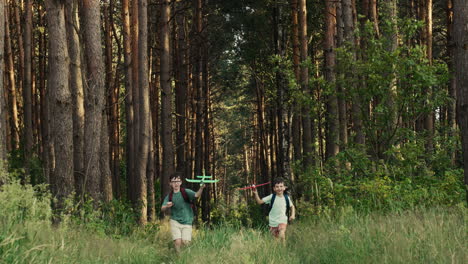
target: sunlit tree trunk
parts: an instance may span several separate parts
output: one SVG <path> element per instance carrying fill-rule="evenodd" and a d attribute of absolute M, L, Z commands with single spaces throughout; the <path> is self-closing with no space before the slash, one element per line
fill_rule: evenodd
<path fill-rule="evenodd" d="M 17 76 L 18 74 L 17 83 L 17 87 L 18 93 L 21 93 L 23 89 L 24 73 L 24 47 L 22 23 L 21 14 L 22 13 L 21 6 L 24 0 L 20 0 L 16 1 L 11 1 L 13 6 L 14 18 L 14 25 L 16 30 L 15 34 L 11 35 L 16 35 L 17 39 L 17 43 L 18 53 L 19 57 L 17 62 L 18 66 Z"/>
<path fill-rule="evenodd" d="M 74 170 L 75 188 L 78 195 L 82 198 L 83 193 L 84 175 L 84 120 L 85 116 L 84 103 L 84 96 L 81 66 L 81 50 L 79 44 L 79 36 L 77 30 L 79 29 L 77 13 L 77 1 L 66 1 L 66 18 L 67 38 L 70 63 L 70 78 L 69 80 L 73 103 L 73 144 Z"/>
<path fill-rule="evenodd" d="M 430 64 L 432 64 L 432 46 L 433 41 L 432 30 L 432 0 L 422 0 L 420 7 L 420 19 L 424 21 L 424 26 L 421 33 L 421 44 L 426 47 L 426 56 Z M 433 111 L 429 111 L 429 112 L 423 115 L 423 125 L 425 133 L 427 133 L 426 138 L 426 149 L 428 154 L 433 153 L 434 122 Z M 426 96 L 429 97 L 429 100 L 432 100 L 433 88 L 431 87 L 426 87 Z"/>
<path fill-rule="evenodd" d="M 14 64 L 14 57 L 12 47 L 12 42 L 10 30 L 10 16 L 7 8 L 5 8 L 5 48 L 6 56 L 4 60 L 5 61 L 6 69 L 9 87 L 9 105 L 8 110 L 10 113 L 10 131 L 5 132 L 11 134 L 11 138 L 13 142 L 13 148 L 15 149 L 19 148 L 20 139 L 19 132 L 20 134 L 18 111 L 18 102 L 17 97 L 18 91 L 16 83 Z M 9 143 L 6 144 L 9 145 Z"/>
<path fill-rule="evenodd" d="M 138 154 L 136 166 L 137 170 L 137 187 L 139 222 L 142 225 L 146 224 L 147 220 L 147 177 L 148 155 L 150 148 L 151 141 L 150 140 L 150 116 L 149 93 L 148 58 L 148 33 L 147 29 L 148 25 L 147 10 L 147 0 L 139 0 L 139 7 L 138 11 L 139 15 L 139 19 L 138 23 L 139 31 L 138 56 L 139 60 L 139 96 L 138 100 L 139 110 L 139 127 Z"/>

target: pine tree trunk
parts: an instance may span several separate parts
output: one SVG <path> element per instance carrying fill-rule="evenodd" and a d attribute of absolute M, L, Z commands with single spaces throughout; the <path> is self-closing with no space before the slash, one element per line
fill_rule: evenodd
<path fill-rule="evenodd" d="M 7 156 L 6 141 L 7 130 L 6 129 L 6 110 L 7 112 L 5 97 L 4 77 L 5 53 L 4 45 L 5 41 L 5 20 L 9 18 L 6 16 L 5 7 L 5 0 L 0 0 L 0 15 L 2 15 L 3 19 L 0 19 L 0 169 L 2 169 L 1 167 L 5 166 L 4 162 L 5 162 Z M 0 185 L 2 184 L 0 181 Z"/>
<path fill-rule="evenodd" d="M 335 81 L 335 62 L 336 58 L 335 51 L 335 44 L 334 37 L 336 30 L 336 8 L 334 0 L 326 0 L 326 8 L 325 13 L 326 25 L 324 46 L 325 56 L 325 79 L 329 85 L 334 85 Z M 327 108 L 326 121 L 327 125 L 326 146 L 326 157 L 329 158 L 335 156 L 339 151 L 339 131 L 338 108 L 338 104 L 335 90 L 327 97 Z"/>
<path fill-rule="evenodd" d="M 102 122 L 100 140 L 100 146 L 99 165 L 101 181 L 101 192 L 102 198 L 101 196 L 102 201 L 108 203 L 113 199 L 112 178 L 112 174 L 110 168 L 109 140 L 108 121 L 108 116 L 104 110 L 102 113 Z"/>
<path fill-rule="evenodd" d="M 18 102 L 17 97 L 18 91 L 16 83 L 14 64 L 14 60 L 12 48 L 12 41 L 10 31 L 10 16 L 7 8 L 5 8 L 5 48 L 6 56 L 5 60 L 6 70 L 8 76 L 9 84 L 9 102 L 10 122 L 10 131 L 7 131 L 7 133 L 11 133 L 13 142 L 13 149 L 19 149 L 20 137 L 19 132 Z"/>
<path fill-rule="evenodd" d="M 386 48 L 387 52 L 392 53 L 396 51 L 398 47 L 397 7 L 397 4 L 395 0 L 390 0 L 383 4 L 382 5 L 382 19 L 387 22 L 387 26 L 382 26 L 382 35 L 386 41 Z M 391 65 L 391 71 L 386 73 L 387 77 L 386 79 L 390 80 L 388 87 L 389 94 L 388 95 L 388 99 L 386 103 L 389 113 L 389 122 L 387 122 L 385 130 L 387 131 L 387 134 L 395 134 L 390 131 L 396 131 L 399 125 L 399 115 L 398 110 L 396 105 L 397 93 L 397 81 L 394 71 L 395 65 Z M 393 138 L 387 138 L 388 145 L 381 149 L 383 150 L 388 148 L 395 143 Z"/>
<path fill-rule="evenodd" d="M 17 75 L 18 73 L 17 83 L 17 87 L 18 93 L 22 93 L 23 88 L 24 74 L 24 49 L 23 32 L 21 24 L 21 18 L 20 13 L 21 15 L 22 10 L 20 10 L 22 2 L 18 1 L 11 1 L 14 9 L 14 25 L 17 31 L 12 34 L 17 36 L 17 44 L 19 57 L 18 58 L 18 68 Z"/>
<path fill-rule="evenodd" d="M 63 2 L 58 2 L 54 0 L 46 0 L 47 16 L 48 21 L 49 37 L 52 41 L 49 42 L 49 63 L 48 86 L 49 94 L 51 101 L 51 114 L 54 118 L 51 124 L 51 129 L 52 139 L 56 160 L 51 164 L 53 172 L 51 176 L 52 188 L 52 193 L 58 200 L 54 206 L 56 210 L 62 209 L 64 205 L 64 200 L 74 191 L 73 164 L 73 126 L 72 117 L 73 113 L 71 93 L 69 85 L 69 68 L 65 18 L 65 7 Z"/>
<path fill-rule="evenodd" d="M 105 90 L 103 53 L 101 42 L 101 29 L 100 8 L 98 0 L 83 0 L 82 3 L 81 27 L 84 31 L 83 40 L 85 48 L 86 69 L 88 83 L 85 92 L 85 164 L 86 172 L 85 179 L 86 191 L 96 203 L 101 201 L 101 172 L 99 162 L 101 147 L 102 114 L 104 110 L 104 94 Z"/>
<path fill-rule="evenodd" d="M 448 105 L 447 116 L 449 128 L 449 137 L 453 137 L 455 135 L 456 127 L 456 101 L 457 95 L 456 80 L 456 76 L 450 75 L 449 96 L 452 100 L 449 101 Z M 454 72 L 455 68 L 454 56 L 455 52 L 453 43 L 454 39 L 453 30 L 453 0 L 447 0 L 447 47 L 449 58 L 448 66 L 449 68 L 449 72 Z M 456 161 L 456 150 L 452 150 L 451 157 L 452 165 L 454 165 Z"/>
<path fill-rule="evenodd" d="M 32 105 L 32 0 L 26 0 L 25 6 L 24 35 L 24 56 L 23 95 L 23 107 L 24 117 L 23 121 L 24 125 L 23 131 L 24 145 L 24 150 L 26 173 L 29 174 L 31 157 L 32 157 L 33 140 Z"/>
<path fill-rule="evenodd" d="M 73 107 L 73 142 L 74 170 L 75 188 L 77 193 L 82 199 L 84 183 L 84 120 L 85 116 L 84 103 L 84 93 L 83 89 L 81 65 L 81 50 L 79 44 L 78 28 L 77 5 L 77 1 L 66 1 L 66 17 L 67 21 L 66 25 L 67 29 L 67 38 L 70 63 L 70 88 L 72 93 Z"/>
<path fill-rule="evenodd" d="M 300 82 L 303 94 L 307 97 L 311 97 L 312 93 L 309 87 L 309 76 L 308 67 L 305 63 L 308 57 L 308 51 L 307 20 L 307 11 L 306 0 L 299 0 L 299 30 L 300 52 L 300 69 L 301 73 L 300 78 Z M 304 169 L 306 169 L 314 164 L 314 160 L 313 137 L 312 132 L 313 130 L 310 105 L 306 103 L 303 107 L 302 112 L 303 140 L 303 165 Z"/>
<path fill-rule="evenodd" d="M 131 32 L 131 60 L 132 82 L 133 111 L 133 124 L 131 133 L 133 133 L 133 142 L 135 154 L 134 160 L 132 165 L 133 169 L 132 177 L 128 181 L 132 183 L 131 195 L 132 193 L 131 200 L 135 208 L 138 206 L 138 189 L 139 191 L 138 182 L 138 151 L 139 141 L 140 131 L 139 133 L 140 125 L 140 118 L 139 91 L 139 62 L 138 49 L 140 40 L 139 39 L 138 27 L 139 22 L 138 15 L 138 4 L 139 0 L 131 0 L 131 17 L 130 15 L 131 22 L 130 26 Z"/>
<path fill-rule="evenodd" d="M 127 197 L 132 201 L 133 193 L 133 182 L 135 153 L 134 137 L 133 129 L 134 123 L 133 98 L 132 87 L 133 77 L 131 63 L 131 40 L 130 17 L 129 0 L 122 0 L 122 15 L 123 31 L 122 29 L 124 48 L 124 60 L 125 82 L 125 107 L 126 129 L 127 137 L 125 149 L 126 159 L 127 192 Z"/>
<path fill-rule="evenodd" d="M 49 108 L 48 91 L 46 87 L 46 57 L 47 51 L 46 36 L 45 32 L 40 33 L 39 48 L 39 61 L 40 83 L 39 91 L 40 95 L 40 103 L 41 134 L 42 140 L 41 144 L 42 150 L 41 155 L 41 159 L 43 163 L 43 172 L 45 183 L 50 183 L 50 169 L 53 163 L 52 145 L 50 141 L 50 135 Z M 40 7 L 38 11 L 39 13 L 39 26 L 45 27 L 45 12 L 43 7 Z"/>
<path fill-rule="evenodd" d="M 150 134 L 149 132 L 150 138 L 149 148 L 148 155 L 147 170 L 146 174 L 147 180 L 147 217 L 148 221 L 154 223 L 156 219 L 156 209 L 155 190 L 154 186 L 155 182 L 155 174 L 156 176 L 155 169 L 155 152 L 153 140 L 154 136 L 152 122 L 150 117 Z"/>
<path fill-rule="evenodd" d="M 138 11 L 139 15 L 139 19 L 138 23 L 139 27 L 139 41 L 138 45 L 139 71 L 139 98 L 138 102 L 139 108 L 139 132 L 137 165 L 137 186 L 138 202 L 139 222 L 142 226 L 147 223 L 147 177 L 148 155 L 150 148 L 151 141 L 150 140 L 150 116 L 149 93 L 148 58 L 148 41 L 147 28 L 148 24 L 147 13 L 147 0 L 139 0 L 139 7 Z"/>
<path fill-rule="evenodd" d="M 187 123 L 186 109 L 188 79 L 188 70 L 185 56 L 187 47 L 185 30 L 186 24 L 186 14 L 183 10 L 186 5 L 182 2 L 176 3 L 178 11 L 176 15 L 176 20 L 177 30 L 175 42 L 175 70 L 177 75 L 175 83 L 176 97 L 175 95 L 176 105 L 176 141 L 177 171 L 186 171 L 186 155 L 187 151 L 186 130 L 186 121 Z"/>
<path fill-rule="evenodd" d="M 339 129 L 339 135 L 340 141 L 339 143 L 344 149 L 348 143 L 348 135 L 347 104 L 346 100 L 347 96 L 347 92 L 341 83 L 336 83 L 337 99 L 338 107 Z M 337 4 L 337 14 L 336 16 L 337 22 L 336 47 L 343 47 L 345 42 L 344 35 L 344 29 L 343 4 L 340 0 Z M 342 73 L 337 72 L 338 75 Z"/>
<path fill-rule="evenodd" d="M 161 124 L 162 157 L 162 170 L 161 189 L 163 197 L 169 193 L 169 177 L 174 171 L 174 153 L 172 135 L 172 103 L 173 95 L 170 82 L 170 48 L 169 41 L 170 35 L 169 20 L 171 15 L 170 12 L 170 4 L 168 0 L 163 0 L 161 8 L 161 47 L 162 51 L 161 56 L 160 69 L 161 75 L 160 79 L 162 92 Z"/>
<path fill-rule="evenodd" d="M 454 53 L 455 72 L 457 88 L 457 119 L 461 134 L 464 170 L 465 189 L 468 190 L 468 182 L 468 75 L 466 74 L 468 71 L 468 2 L 464 0 L 453 0 L 454 22 L 454 32 L 455 55 Z M 466 196 L 468 201 L 468 191 L 467 191 Z"/>
<path fill-rule="evenodd" d="M 293 66 L 295 78 L 297 83 L 300 84 L 300 68 L 299 64 L 300 58 L 299 30 L 298 17 L 298 0 L 291 0 L 291 6 L 292 34 L 291 39 L 292 37 Z M 301 125 L 301 109 L 298 103 L 299 102 L 295 102 L 293 108 L 292 131 L 292 135 L 293 155 L 293 159 L 297 161 L 302 159 L 302 151 L 301 146 L 302 142 Z"/>

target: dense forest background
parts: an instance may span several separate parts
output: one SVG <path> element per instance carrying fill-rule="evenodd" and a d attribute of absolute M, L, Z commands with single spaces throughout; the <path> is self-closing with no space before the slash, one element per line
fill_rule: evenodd
<path fill-rule="evenodd" d="M 80 210 L 118 210 L 131 212 L 137 222 L 144 225 L 157 219 L 162 197 L 169 192 L 168 178 L 175 171 L 183 171 L 188 179 L 203 173 L 221 181 L 206 188 L 199 205 L 199 219 L 206 223 L 235 222 L 250 223 L 255 216 L 248 193 L 236 189 L 250 184 L 267 182 L 278 176 L 286 178 L 300 216 L 320 215 L 347 206 L 362 212 L 403 210 L 417 206 L 452 206 L 466 203 L 468 152 L 468 70 L 467 29 L 468 5 L 465 0 L 203 0 L 184 1 L 152 0 L 0 0 L 0 156 L 4 170 L 0 178 L 0 187 L 15 183 L 34 187 L 39 198 L 50 190 L 56 223 L 65 214 L 79 214 Z M 263 186 L 261 195 L 269 193 L 271 186 Z"/>

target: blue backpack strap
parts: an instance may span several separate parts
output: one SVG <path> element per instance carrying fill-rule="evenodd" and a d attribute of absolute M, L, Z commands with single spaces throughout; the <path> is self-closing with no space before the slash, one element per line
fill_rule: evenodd
<path fill-rule="evenodd" d="M 274 193 L 273 192 L 272 197 L 270 201 L 269 207 L 269 211 L 271 211 L 272 208 L 276 197 L 276 194 Z"/>
<path fill-rule="evenodd" d="M 287 194 L 284 194 L 285 199 L 286 203 L 286 214 L 289 218 L 290 205 L 290 203 L 289 196 Z"/>

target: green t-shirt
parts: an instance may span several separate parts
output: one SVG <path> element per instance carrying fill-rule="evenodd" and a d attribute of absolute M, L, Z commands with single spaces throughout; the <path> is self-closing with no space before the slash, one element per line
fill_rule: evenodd
<path fill-rule="evenodd" d="M 173 205 L 171 208 L 171 219 L 176 221 L 184 225 L 191 225 L 193 221 L 194 216 L 193 211 L 190 204 L 186 202 L 183 197 L 180 191 L 173 194 L 172 199 Z M 189 189 L 185 189 L 185 190 L 191 202 L 195 200 L 195 192 Z M 164 200 L 162 206 L 164 206 L 168 203 L 169 199 L 169 195 L 167 195 Z"/>

